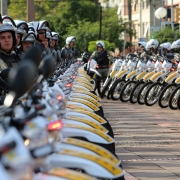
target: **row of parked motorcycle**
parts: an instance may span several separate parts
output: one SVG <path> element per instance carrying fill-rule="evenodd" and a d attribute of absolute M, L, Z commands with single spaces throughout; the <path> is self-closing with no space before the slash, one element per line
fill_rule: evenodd
<path fill-rule="evenodd" d="M 115 151 L 115 143 L 112 129 L 104 114 L 103 109 L 100 103 L 100 99 L 93 90 L 93 81 L 87 74 L 83 67 L 81 62 L 72 57 L 72 59 L 61 60 L 61 62 L 56 62 L 54 57 L 48 53 L 42 56 L 38 47 L 34 46 L 24 55 L 24 58 L 18 67 L 9 72 L 10 85 L 13 90 L 5 96 L 4 105 L 0 106 L 0 179 L 3 180 L 60 180 L 75 180 L 116 179 L 123 180 L 124 176 L 120 160 L 117 157 Z M 65 66 L 62 65 L 66 62 Z"/>
<path fill-rule="evenodd" d="M 114 62 L 110 73 L 106 80 L 102 85 L 101 93 L 100 95 L 102 99 L 105 95 L 109 99 L 115 100 L 119 100 L 119 99 L 123 102 L 139 103 L 140 105 L 144 104 L 148 106 L 151 106 L 158 103 L 161 108 L 169 107 L 174 110 L 180 108 L 180 104 L 177 103 L 180 102 L 180 71 L 179 54 L 174 55 L 169 53 L 163 56 L 153 55 L 155 56 L 138 57 L 134 54 L 128 54 L 124 59 L 123 57 L 117 58 L 113 58 Z M 95 71 L 95 67 L 91 66 L 89 69 L 90 74 Z"/>

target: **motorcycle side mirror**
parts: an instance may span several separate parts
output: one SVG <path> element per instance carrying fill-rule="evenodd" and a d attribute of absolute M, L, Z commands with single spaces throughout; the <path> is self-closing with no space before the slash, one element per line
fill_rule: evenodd
<path fill-rule="evenodd" d="M 43 75 L 44 78 L 47 78 L 54 73 L 55 69 L 55 60 L 53 56 L 49 55 L 47 55 L 41 62 L 38 69 L 39 69 L 39 74 Z"/>
<path fill-rule="evenodd" d="M 26 61 L 29 60 L 33 62 L 38 69 L 38 67 L 41 61 L 42 57 L 41 58 L 42 52 L 42 51 L 39 47 L 35 45 L 36 46 L 31 47 L 28 51 L 27 49 L 27 52 L 24 54 L 23 59 L 22 61 Z"/>
<path fill-rule="evenodd" d="M 14 104 L 18 98 L 24 94 L 32 87 L 34 83 L 34 79 L 36 74 L 36 70 L 35 66 L 33 62 L 29 60 L 25 61 L 24 61 L 17 67 L 19 68 L 12 68 L 9 73 L 8 80 L 9 78 L 9 84 L 12 90 L 6 97 L 4 102 L 5 106 L 10 106 Z"/>

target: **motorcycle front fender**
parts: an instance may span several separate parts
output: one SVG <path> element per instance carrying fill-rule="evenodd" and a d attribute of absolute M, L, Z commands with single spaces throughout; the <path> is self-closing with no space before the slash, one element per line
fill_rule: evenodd
<path fill-rule="evenodd" d="M 118 79 L 124 75 L 128 70 L 122 70 L 116 74 L 115 77 L 117 79 Z"/>
<path fill-rule="evenodd" d="M 83 126 L 76 125 L 72 124 L 65 124 L 61 130 L 60 135 L 60 137 L 66 138 L 71 137 L 83 137 L 87 139 L 88 141 L 96 143 L 106 144 L 110 144 L 114 143 L 114 139 L 107 134 L 100 131 L 96 129 Z"/>
<path fill-rule="evenodd" d="M 150 79 L 153 83 L 154 82 L 158 79 L 163 75 L 163 72 L 158 72 L 154 74 Z"/>
<path fill-rule="evenodd" d="M 77 180 L 77 176 L 78 178 L 78 180 L 85 180 L 83 179 L 91 180 L 95 180 L 95 178 L 77 171 L 67 169 L 63 168 L 53 168 L 48 171 L 43 172 L 45 173 L 40 173 L 34 174 L 33 179 L 34 180 L 41 180 L 45 179 L 52 180 Z"/>
<path fill-rule="evenodd" d="M 143 78 L 143 77 L 148 73 L 144 71 L 142 72 L 138 75 L 136 76 L 136 80 L 139 80 Z"/>
<path fill-rule="evenodd" d="M 174 79 L 178 77 L 180 75 L 176 72 L 175 72 L 171 74 L 165 79 L 166 84 L 167 83 L 171 83 Z"/>
<path fill-rule="evenodd" d="M 62 119 L 63 125 L 68 124 L 72 124 L 82 126 L 91 127 L 89 128 L 94 128 L 105 133 L 109 133 L 107 132 L 109 131 L 100 124 L 98 122 L 92 121 L 85 119 L 77 117 L 72 117 L 72 116 L 68 119 Z"/>
<path fill-rule="evenodd" d="M 66 145 L 75 147 L 82 148 L 81 151 L 85 149 L 89 151 L 91 154 L 92 152 L 95 153 L 97 155 L 101 156 L 110 160 L 115 164 L 118 165 L 122 162 L 116 157 L 116 156 L 109 151 L 102 147 L 93 143 L 87 142 L 86 141 L 73 138 L 66 138 L 62 140 L 61 143 L 57 143 L 59 147 L 60 148 L 61 148 L 60 145 L 61 144 L 65 146 Z M 68 149 L 72 149 L 70 148 L 65 148 Z"/>
<path fill-rule="evenodd" d="M 94 72 L 96 74 L 100 77 L 102 77 L 102 76 L 96 69 L 92 68 L 90 68 L 90 72 Z"/>
<path fill-rule="evenodd" d="M 127 73 L 126 79 L 129 79 L 137 73 L 136 69 L 135 71 L 133 71 L 128 74 Z"/>
<path fill-rule="evenodd" d="M 73 93 L 77 93 L 86 94 L 92 97 L 98 101 L 102 100 L 96 95 L 88 91 L 80 90 L 73 90 L 72 94 Z"/>
<path fill-rule="evenodd" d="M 117 71 L 115 68 L 110 74 L 111 79 L 113 77 L 114 77 Z"/>
<path fill-rule="evenodd" d="M 72 97 L 74 98 L 83 99 L 88 101 L 92 103 L 98 107 L 102 106 L 101 105 L 98 101 L 91 97 L 87 95 L 83 95 L 79 93 L 78 95 L 78 93 L 74 93 Z"/>
<path fill-rule="evenodd" d="M 144 82 L 145 81 L 147 81 L 150 77 L 154 75 L 156 73 L 153 71 L 148 73 L 143 77 Z"/>
<path fill-rule="evenodd" d="M 65 107 L 71 110 L 76 110 L 74 111 L 78 110 L 79 112 L 79 110 L 86 111 L 90 111 L 94 112 L 93 109 L 92 109 L 89 107 L 81 103 L 69 101 L 67 101 L 67 106 Z"/>
<path fill-rule="evenodd" d="M 81 73 L 77 75 L 77 77 L 81 77 L 85 78 L 90 81 L 91 79 L 91 77 L 85 72 L 83 73 Z"/>
<path fill-rule="evenodd" d="M 89 91 L 93 91 L 93 88 L 90 86 L 82 82 L 73 82 L 73 86 L 76 85 L 74 86 L 84 87 L 88 89 Z"/>
<path fill-rule="evenodd" d="M 94 110 L 92 111 L 98 111 L 99 109 L 96 105 L 86 100 L 77 98 L 72 98 L 68 101 L 73 102 L 78 102 L 86 105 L 92 109 Z"/>
<path fill-rule="evenodd" d="M 180 82 L 180 77 L 178 77 L 175 81 L 176 84 L 179 84 Z"/>
<path fill-rule="evenodd" d="M 89 111 L 75 110 L 70 110 L 72 111 L 68 111 L 66 114 L 66 117 L 68 120 L 69 116 L 74 116 L 82 118 L 86 118 L 93 121 L 93 120 L 97 121 L 101 124 L 105 124 L 106 122 L 107 121 L 98 115 L 94 113 Z"/>
<path fill-rule="evenodd" d="M 75 81 L 73 82 L 78 83 L 84 83 L 91 87 L 92 88 L 93 88 L 93 84 L 89 83 L 91 82 L 83 79 L 85 78 L 81 78 L 79 79 L 75 79 Z"/>
<path fill-rule="evenodd" d="M 89 91 L 87 92 L 91 91 L 87 88 L 82 86 L 74 85 L 73 86 L 73 90 L 78 90 Z"/>
<path fill-rule="evenodd" d="M 97 155 L 94 155 L 86 153 L 78 152 L 70 150 L 62 150 L 60 153 L 56 154 L 55 153 L 47 157 L 46 161 L 50 166 L 55 167 L 73 168 L 77 168 L 85 170 L 88 174 L 96 177 L 109 178 L 114 178 L 118 177 L 123 176 L 123 172 L 121 168 L 118 167 L 113 163 L 105 158 L 102 157 Z"/>

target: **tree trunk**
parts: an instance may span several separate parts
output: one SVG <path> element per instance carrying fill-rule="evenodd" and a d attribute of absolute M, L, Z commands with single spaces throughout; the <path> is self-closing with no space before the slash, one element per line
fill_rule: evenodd
<path fill-rule="evenodd" d="M 128 15 L 129 25 L 129 29 L 132 29 L 132 9 L 131 0 L 128 0 Z M 132 34 L 131 33 L 129 34 L 130 38 L 130 43 L 132 43 Z"/>

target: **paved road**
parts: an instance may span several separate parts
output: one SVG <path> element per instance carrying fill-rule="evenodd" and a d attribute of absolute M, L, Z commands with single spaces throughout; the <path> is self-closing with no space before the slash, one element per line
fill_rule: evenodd
<path fill-rule="evenodd" d="M 163 109 L 156 105 L 149 107 L 142 105 L 127 103 L 123 103 L 120 101 L 115 101 L 104 99 L 101 102 L 104 108 L 105 116 L 109 121 L 113 128 L 115 136 L 116 144 L 116 153 L 122 161 L 122 165 L 125 172 L 125 176 L 126 180 L 170 180 L 180 180 L 180 111 L 176 110 L 177 111 L 170 110 L 169 108 Z"/>

